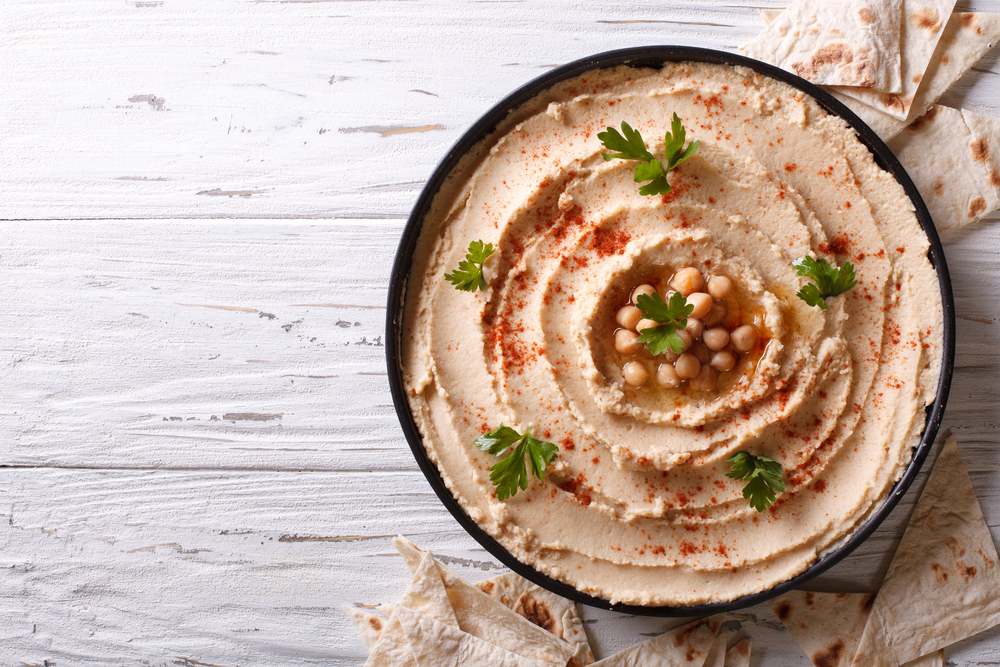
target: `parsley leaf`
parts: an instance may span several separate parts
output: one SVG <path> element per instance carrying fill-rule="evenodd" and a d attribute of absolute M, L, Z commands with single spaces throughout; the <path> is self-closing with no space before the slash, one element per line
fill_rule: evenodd
<path fill-rule="evenodd" d="M 558 453 L 558 447 L 552 443 L 531 437 L 530 428 L 523 436 L 512 428 L 502 425 L 478 437 L 474 442 L 476 447 L 495 456 L 508 452 L 506 456 L 489 468 L 491 481 L 494 485 L 497 498 L 502 501 L 516 494 L 519 489 L 527 489 L 527 469 L 525 462 L 526 455 L 535 478 L 541 479 L 548 465 L 554 461 Z"/>
<path fill-rule="evenodd" d="M 466 291 L 487 290 L 487 283 L 483 273 L 483 262 L 496 251 L 492 244 L 485 244 L 480 240 L 471 242 L 465 259 L 459 263 L 459 269 L 453 272 L 444 274 L 444 278 L 450 282 L 459 290 Z"/>
<path fill-rule="evenodd" d="M 635 167 L 634 181 L 638 183 L 647 183 L 639 188 L 640 195 L 664 195 L 672 191 L 665 175 L 696 153 L 701 141 L 692 141 L 685 150 L 686 131 L 678 115 L 674 113 L 672 118 L 671 129 L 665 136 L 665 156 L 667 160 L 666 167 L 647 149 L 639 131 L 635 130 L 623 120 L 621 134 L 613 126 L 598 135 L 605 148 L 617 152 L 601 154 L 605 161 L 616 159 L 638 160 L 641 164 Z"/>
<path fill-rule="evenodd" d="M 781 464 L 765 456 L 757 456 L 744 452 L 739 452 L 726 460 L 731 463 L 731 469 L 724 474 L 731 479 L 748 479 L 743 491 L 743 497 L 748 500 L 751 506 L 760 513 L 769 508 L 776 498 L 776 493 L 784 492 L 784 486 L 781 479 L 783 470 Z"/>
<path fill-rule="evenodd" d="M 687 326 L 687 317 L 694 309 L 694 305 L 688 304 L 685 297 L 676 291 L 671 297 L 669 304 L 664 303 L 660 295 L 655 292 L 650 295 L 640 295 L 635 302 L 645 318 L 660 323 L 659 326 L 645 328 L 640 333 L 639 342 L 644 343 L 652 354 L 659 355 L 671 351 L 678 355 L 685 351 L 684 341 L 677 335 L 677 330 Z"/>
<path fill-rule="evenodd" d="M 798 276 L 808 276 L 816 284 L 807 284 L 798 291 L 797 295 L 808 304 L 823 309 L 829 309 L 824 298 L 838 296 L 854 287 L 857 283 L 855 269 L 851 263 L 847 262 L 839 269 L 832 266 L 824 259 L 815 259 L 806 255 L 791 262 Z"/>

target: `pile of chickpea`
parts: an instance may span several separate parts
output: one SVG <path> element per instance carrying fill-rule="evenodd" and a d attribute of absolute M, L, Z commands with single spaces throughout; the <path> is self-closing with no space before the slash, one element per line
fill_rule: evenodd
<path fill-rule="evenodd" d="M 736 367 L 740 355 L 755 349 L 759 334 L 752 324 L 742 324 L 730 330 L 724 325 L 728 315 L 728 301 L 733 289 L 732 281 L 725 276 L 714 275 L 707 280 L 697 268 L 685 267 L 678 270 L 668 282 L 670 289 L 661 295 L 666 304 L 675 291 L 682 294 L 694 309 L 687 319 L 687 327 L 677 332 L 685 347 L 680 355 L 668 350 L 662 357 L 665 361 L 656 367 L 654 379 L 656 385 L 667 388 L 677 388 L 687 381 L 692 389 L 708 392 L 714 390 L 720 373 L 729 371 Z M 639 342 L 639 333 L 646 328 L 660 325 L 655 321 L 643 318 L 642 311 L 635 305 L 639 296 L 657 292 L 652 285 L 642 284 L 633 288 L 630 295 L 630 303 L 617 311 L 616 320 L 619 327 L 614 333 L 614 348 L 623 355 L 632 356 L 641 352 L 645 346 Z M 626 362 L 621 370 L 624 383 L 634 387 L 645 385 L 650 377 L 650 369 L 639 359 Z"/>

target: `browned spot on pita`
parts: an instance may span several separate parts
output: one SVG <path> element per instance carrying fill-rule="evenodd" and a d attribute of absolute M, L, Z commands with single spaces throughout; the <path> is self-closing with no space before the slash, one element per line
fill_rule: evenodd
<path fill-rule="evenodd" d="M 496 587 L 494 582 L 490 581 L 482 581 L 475 585 L 481 590 L 481 591 L 488 595 L 492 595 Z"/>
<path fill-rule="evenodd" d="M 514 609 L 515 612 L 536 625 L 544 629 L 552 634 L 557 634 L 558 629 L 555 615 L 550 607 L 545 601 L 537 599 L 527 594 L 521 596 Z"/>
<path fill-rule="evenodd" d="M 845 44 L 829 44 L 820 48 L 811 55 L 808 63 L 792 63 L 792 68 L 803 78 L 816 78 L 820 70 L 828 66 L 846 65 L 852 62 L 854 55 L 850 47 Z"/>
<path fill-rule="evenodd" d="M 987 556 L 981 549 L 977 549 L 977 551 L 982 558 L 987 569 L 991 569 L 995 565 L 995 561 Z"/>
<path fill-rule="evenodd" d="M 858 12 L 858 17 L 860 21 L 864 24 L 870 24 L 875 22 L 876 18 L 874 12 L 869 8 L 861 8 Z"/>
<path fill-rule="evenodd" d="M 851 594 L 845 593 L 836 593 L 835 595 L 835 599 L 838 600 L 842 600 L 848 597 Z"/>
<path fill-rule="evenodd" d="M 911 79 L 911 80 L 914 84 L 918 84 L 921 82 L 922 78 L 922 74 L 915 74 Z"/>
<path fill-rule="evenodd" d="M 873 593 L 869 593 L 862 598 L 859 603 L 859 608 L 862 614 L 866 614 L 870 613 L 874 603 L 877 594 Z"/>
<path fill-rule="evenodd" d="M 703 618 L 700 622 L 694 623 L 684 627 L 674 638 L 674 643 L 677 648 L 686 647 L 686 660 L 691 663 L 694 659 L 696 654 L 705 655 L 705 653 L 696 651 L 694 646 L 691 641 L 691 636 L 694 631 L 703 626 L 707 626 L 708 630 L 714 635 L 718 631 L 720 624 Z"/>
<path fill-rule="evenodd" d="M 377 632 L 380 632 L 382 629 L 382 624 L 381 620 L 373 616 L 368 617 L 368 622 L 371 628 Z"/>
<path fill-rule="evenodd" d="M 945 185 L 942 179 L 938 177 L 935 182 L 934 187 L 934 193 L 938 198 L 944 195 Z"/>
<path fill-rule="evenodd" d="M 780 621 L 784 622 L 789 618 L 792 608 L 791 604 L 786 600 L 782 600 L 775 605 L 775 612 Z"/>
<path fill-rule="evenodd" d="M 843 639 L 838 639 L 824 649 L 816 653 L 812 657 L 813 664 L 819 667 L 837 667 L 843 654 L 845 647 Z"/>
<path fill-rule="evenodd" d="M 970 29 L 977 24 L 977 17 L 975 13 L 962 13 L 960 17 L 960 24 L 962 28 Z"/>
<path fill-rule="evenodd" d="M 805 592 L 804 600 L 807 606 L 812 606 L 814 603 L 814 594 L 811 592 Z"/>
<path fill-rule="evenodd" d="M 986 203 L 983 197 L 976 197 L 969 204 L 968 216 L 971 220 L 986 211 Z"/>
<path fill-rule="evenodd" d="M 938 583 L 943 583 L 947 582 L 948 578 L 948 573 L 942 565 L 938 563 L 932 563 L 930 567 L 934 573 L 936 579 Z"/>
<path fill-rule="evenodd" d="M 958 572 L 964 579 L 967 584 L 977 573 L 978 572 L 976 567 L 967 565 L 962 561 L 956 561 L 956 568 Z"/>
<path fill-rule="evenodd" d="M 955 537 L 950 537 L 945 543 L 955 559 L 959 558 L 965 554 L 965 546 L 963 541 Z"/>
<path fill-rule="evenodd" d="M 570 658 L 569 662 L 567 663 L 566 667 L 583 667 L 574 659 L 576 658 Z"/>
<path fill-rule="evenodd" d="M 905 112 L 906 108 L 903 100 L 899 95 L 890 93 L 884 93 L 881 98 L 884 108 L 889 109 L 896 109 L 901 112 Z"/>
<path fill-rule="evenodd" d="M 919 132 L 923 130 L 927 124 L 933 121 L 938 112 L 938 107 L 932 106 L 926 113 L 912 122 L 907 128 L 911 132 Z"/>
<path fill-rule="evenodd" d="M 749 640 L 743 640 L 738 644 L 734 647 L 741 656 L 748 657 L 750 653 L 750 644 Z"/>
<path fill-rule="evenodd" d="M 933 8 L 927 7 L 920 7 L 911 17 L 911 22 L 915 27 L 928 30 L 931 34 L 935 34 L 940 30 L 942 23 L 937 13 Z"/>
<path fill-rule="evenodd" d="M 942 56 L 940 61 L 942 65 L 946 65 L 948 64 L 950 60 L 950 56 L 947 54 L 942 55 Z"/>
<path fill-rule="evenodd" d="M 989 177 L 988 175 L 990 185 L 996 188 L 1000 188 L 1000 174 L 994 169 L 990 169 L 989 172 Z"/>
<path fill-rule="evenodd" d="M 984 139 L 978 138 L 970 142 L 970 149 L 974 160 L 978 162 L 985 162 L 989 155 L 988 147 Z"/>
<path fill-rule="evenodd" d="M 861 87 L 874 87 L 876 84 L 876 68 L 871 56 L 871 49 L 865 46 L 858 49 L 853 67 L 855 79 L 854 85 Z"/>

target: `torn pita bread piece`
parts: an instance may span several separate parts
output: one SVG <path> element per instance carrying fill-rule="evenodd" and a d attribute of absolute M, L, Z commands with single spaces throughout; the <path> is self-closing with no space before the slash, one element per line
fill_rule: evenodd
<path fill-rule="evenodd" d="M 725 667 L 726 651 L 726 647 L 728 640 L 728 633 L 722 633 L 716 636 L 715 640 L 712 644 L 703 665 L 706 667 Z"/>
<path fill-rule="evenodd" d="M 415 657 L 410 647 L 395 611 L 392 616 L 385 625 L 375 644 L 370 650 L 369 656 L 364 667 L 418 667 Z"/>
<path fill-rule="evenodd" d="M 572 645 L 575 650 L 569 667 L 583 667 L 593 663 L 594 659 L 582 620 L 575 603 L 533 584 L 516 601 L 513 611 L 522 617 Z"/>
<path fill-rule="evenodd" d="M 558 663 L 532 659 L 510 652 L 449 625 L 442 623 L 431 617 L 401 606 L 395 611 L 418 667 L 552 667 Z"/>
<path fill-rule="evenodd" d="M 526 590 L 534 585 L 529 581 L 514 572 L 509 572 L 476 583 L 475 586 L 491 597 L 497 600 L 512 610 L 518 599 Z"/>
<path fill-rule="evenodd" d="M 433 561 L 444 586 L 460 629 L 464 632 L 511 652 L 533 659 L 546 660 L 554 664 L 566 665 L 576 653 L 576 647 L 551 634 L 520 616 L 504 605 L 488 596 L 474 586 L 466 582 L 436 561 Z M 412 571 L 422 562 L 425 553 L 403 537 L 397 537 L 393 542 Z"/>
<path fill-rule="evenodd" d="M 858 648 L 865 625 L 872 608 L 876 593 L 859 593 L 855 594 L 807 592 L 793 590 L 771 601 L 772 610 L 813 663 L 825 667 L 847 667 L 851 664 Z"/>
<path fill-rule="evenodd" d="M 870 88 L 890 93 L 902 93 L 901 74 L 900 35 L 902 0 L 796 0 L 757 36 L 741 48 L 746 55 L 774 64 L 817 84 Z"/>
<path fill-rule="evenodd" d="M 750 663 L 751 647 L 751 639 L 744 639 L 727 651 L 725 657 L 724 667 L 749 667 Z"/>
<path fill-rule="evenodd" d="M 356 608 L 345 605 L 342 608 L 352 623 L 369 652 L 373 649 L 386 623 L 385 620 Z"/>
<path fill-rule="evenodd" d="M 594 667 L 703 667 L 720 628 L 724 614 L 720 614 L 701 619 L 667 632 L 645 642 L 638 644 L 607 658 L 594 663 Z"/>
<path fill-rule="evenodd" d="M 955 0 L 903 0 L 901 28 L 900 27 L 901 51 L 900 71 L 901 75 L 901 91 L 897 93 L 881 92 L 866 88 L 836 87 L 837 91 L 901 120 L 905 120 L 936 48 L 944 32 L 944 27 L 955 5 Z"/>
<path fill-rule="evenodd" d="M 982 13 L 953 13 L 945 27 L 934 53 L 911 102 L 907 116 L 902 120 L 833 89 L 831 93 L 847 106 L 872 128 L 879 137 L 887 141 L 901 132 L 903 128 L 920 116 L 956 81 L 960 78 L 1000 40 L 1000 14 Z"/>
<path fill-rule="evenodd" d="M 878 594 L 855 660 L 856 664 L 872 664 L 864 651 L 883 645 L 891 651 L 892 664 L 903 664 L 934 652 L 1000 624 L 1000 570 L 997 552 L 954 438 L 949 438 L 937 460 L 913 513 Z"/>
<path fill-rule="evenodd" d="M 1000 124 L 980 116 L 976 127 L 981 131 L 989 131 L 989 137 L 975 137 L 961 111 L 936 105 L 889 142 L 888 146 L 900 161 L 919 191 L 930 212 L 938 231 L 944 232 L 976 221 L 1000 207 L 1000 180 L 990 154 L 990 146 L 1000 151 L 1000 134 L 996 134 L 989 128 Z"/>
<path fill-rule="evenodd" d="M 514 611 L 514 612 L 576 647 L 572 667 L 583 667 L 594 662 L 588 639 L 576 603 L 541 588 L 513 572 L 509 572 L 474 584 L 477 588 Z"/>

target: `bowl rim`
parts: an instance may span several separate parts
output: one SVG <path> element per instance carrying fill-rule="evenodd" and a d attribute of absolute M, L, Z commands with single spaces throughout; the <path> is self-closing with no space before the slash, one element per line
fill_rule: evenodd
<path fill-rule="evenodd" d="M 759 604 L 806 583 L 843 560 L 868 538 L 891 512 L 912 484 L 934 443 L 942 421 L 954 370 L 955 342 L 955 313 L 951 282 L 941 241 L 924 201 L 902 165 L 883 142 L 856 114 L 825 90 L 779 67 L 734 53 L 690 46 L 661 45 L 627 48 L 599 53 L 570 62 L 527 82 L 495 104 L 456 141 L 428 179 L 404 227 L 391 271 L 387 305 L 385 351 L 391 395 L 403 433 L 423 474 L 449 512 L 473 538 L 504 565 L 535 584 L 574 601 L 597 608 L 636 615 L 667 617 L 686 617 L 716 614 Z M 440 188 L 461 158 L 500 124 L 508 114 L 553 85 L 587 72 L 621 66 L 662 68 L 667 62 L 686 61 L 745 67 L 763 75 L 784 82 L 811 96 L 825 110 L 844 119 L 874 156 L 876 163 L 899 182 L 915 207 L 916 216 L 930 243 L 928 257 L 938 276 L 943 309 L 942 365 L 935 399 L 926 409 L 925 429 L 905 471 L 880 506 L 847 539 L 826 550 L 805 571 L 770 588 L 728 601 L 678 606 L 646 606 L 619 604 L 584 593 L 569 584 L 553 579 L 517 559 L 470 518 L 446 486 L 436 465 L 430 460 L 412 414 L 404 387 L 401 361 L 403 309 L 412 260 L 424 218 Z"/>

